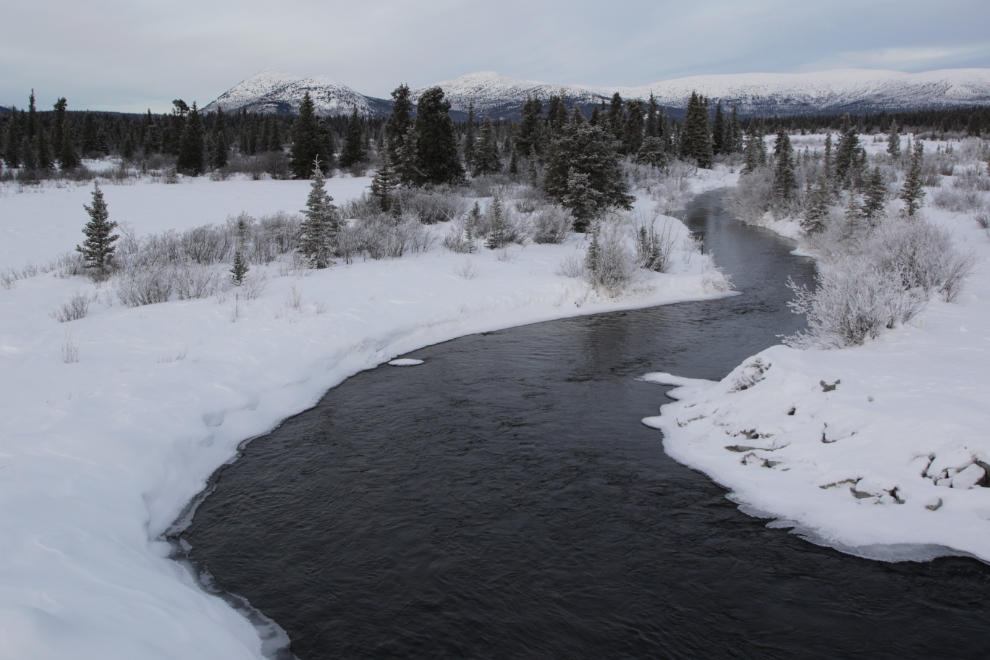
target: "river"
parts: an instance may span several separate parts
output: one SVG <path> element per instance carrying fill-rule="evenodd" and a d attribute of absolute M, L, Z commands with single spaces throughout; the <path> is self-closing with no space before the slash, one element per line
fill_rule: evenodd
<path fill-rule="evenodd" d="M 814 265 L 791 254 L 792 242 L 731 220 L 723 211 L 724 191 L 699 195 L 684 216 L 741 293 L 728 299 L 569 319 L 457 339 L 404 356 L 425 360 L 419 368 L 380 367 L 355 376 L 327 393 L 318 405 L 248 444 L 237 461 L 217 475 L 215 491 L 202 503 L 182 537 L 224 590 L 241 595 L 287 630 L 298 658 L 983 658 L 990 635 L 990 570 L 975 560 L 948 557 L 927 563 L 882 564 L 821 548 L 741 513 L 707 477 L 677 464 L 663 453 L 661 435 L 639 421 L 656 413 L 667 388 L 635 380 L 650 370 L 718 380 L 746 358 L 801 327 L 802 320 L 786 310 L 787 278 L 810 283 Z"/>

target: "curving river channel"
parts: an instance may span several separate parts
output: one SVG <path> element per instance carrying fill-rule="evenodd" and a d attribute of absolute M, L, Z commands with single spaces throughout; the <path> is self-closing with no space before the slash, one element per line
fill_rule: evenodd
<path fill-rule="evenodd" d="M 650 370 L 715 380 L 802 323 L 786 310 L 787 279 L 810 282 L 813 264 L 789 253 L 793 245 L 774 234 L 733 221 L 723 212 L 723 191 L 698 196 L 684 216 L 742 294 L 732 298 L 564 320 L 467 337 L 414 352 L 426 364 L 412 368 L 381 367 L 357 375 L 327 393 L 318 405 L 244 447 L 242 457 L 218 475 L 215 491 L 202 503 L 182 537 L 224 590 L 241 595 L 286 629 L 298 659 L 347 658 L 984 658 L 990 656 L 990 568 L 972 559 L 944 558 L 928 563 L 882 564 L 819 547 L 739 512 L 720 487 L 664 455 L 661 436 L 638 421 L 657 412 L 666 388 L 635 380 Z"/>

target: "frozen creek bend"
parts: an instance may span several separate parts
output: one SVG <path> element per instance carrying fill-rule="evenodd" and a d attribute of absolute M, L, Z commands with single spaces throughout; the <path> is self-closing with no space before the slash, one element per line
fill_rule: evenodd
<path fill-rule="evenodd" d="M 732 220 L 723 212 L 723 191 L 699 195 L 685 216 L 742 294 L 734 298 L 556 321 L 455 340 L 404 356 L 425 361 L 414 368 L 381 367 L 357 375 L 329 392 L 317 406 L 248 445 L 239 460 L 219 473 L 215 492 L 201 505 L 183 537 L 220 586 L 245 598 L 287 630 L 298 658 L 984 658 L 990 631 L 990 569 L 975 560 L 948 557 L 927 563 L 884 564 L 821 548 L 739 512 L 720 487 L 665 456 L 659 434 L 639 423 L 662 403 L 664 388 L 635 380 L 651 370 L 714 380 L 800 326 L 800 319 L 786 311 L 786 278 L 809 282 L 814 270 L 809 260 L 790 255 L 791 242 Z"/>

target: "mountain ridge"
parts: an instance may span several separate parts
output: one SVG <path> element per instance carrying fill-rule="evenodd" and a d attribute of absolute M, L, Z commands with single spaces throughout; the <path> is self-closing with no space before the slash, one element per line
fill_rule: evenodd
<path fill-rule="evenodd" d="M 694 90 L 727 108 L 737 105 L 742 116 L 762 115 L 831 114 L 947 108 L 974 105 L 990 105 L 990 69 L 946 69 L 916 73 L 908 73 L 876 69 L 841 69 L 806 73 L 713 74 L 678 78 L 634 87 L 573 85 L 524 80 L 489 71 L 480 71 L 412 90 L 414 103 L 425 90 L 440 85 L 451 104 L 453 115 L 463 117 L 472 103 L 477 116 L 487 113 L 494 118 L 516 117 L 528 96 L 548 100 L 551 95 L 563 96 L 569 107 L 578 102 L 583 108 L 609 101 L 616 92 L 624 99 L 648 99 L 651 93 L 660 105 L 676 109 L 683 108 Z M 204 108 L 207 113 L 221 107 L 226 111 L 297 112 L 305 92 L 309 90 L 318 115 L 349 114 L 354 107 L 362 117 L 388 114 L 392 101 L 364 95 L 325 76 L 305 78 L 268 68 L 236 85 Z"/>

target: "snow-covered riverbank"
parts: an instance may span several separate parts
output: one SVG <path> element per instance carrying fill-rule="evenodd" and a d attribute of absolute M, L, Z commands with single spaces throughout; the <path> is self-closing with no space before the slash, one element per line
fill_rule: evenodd
<path fill-rule="evenodd" d="M 958 251 L 975 255 L 976 265 L 960 297 L 952 304 L 933 299 L 921 315 L 861 346 L 836 350 L 798 350 L 779 345 L 752 357 L 719 383 L 686 380 L 653 373 L 648 379 L 681 387 L 670 394 L 680 401 L 663 406 L 660 415 L 643 421 L 663 430 L 665 450 L 677 460 L 702 471 L 733 492 L 730 497 L 747 513 L 774 519 L 773 526 L 790 527 L 812 540 L 855 554 L 882 559 L 926 559 L 941 554 L 964 553 L 990 562 L 990 385 L 990 238 L 969 213 L 952 213 L 928 205 L 922 211 L 931 222 L 949 231 Z M 765 223 L 785 235 L 801 234 L 796 223 Z M 941 183 L 948 191 L 954 180 L 946 175 Z M 928 188 L 927 200 L 936 198 L 938 189 Z"/>
<path fill-rule="evenodd" d="M 583 254 L 583 239 L 574 236 L 562 245 L 511 246 L 506 253 L 453 254 L 440 247 L 394 260 L 358 262 L 321 271 L 298 271 L 277 262 L 266 268 L 271 279 L 257 300 L 228 295 L 129 308 L 82 276 L 61 279 L 49 272 L 17 280 L 9 290 L 0 290 L 0 353 L 3 411 L 0 421 L 0 498 L 5 515 L 0 556 L 0 657 L 41 659 L 258 658 L 261 642 L 253 626 L 221 600 L 205 594 L 183 568 L 167 558 L 170 546 L 159 538 L 216 469 L 234 456 L 238 445 L 314 404 L 326 390 L 351 375 L 417 348 L 467 334 L 571 316 L 722 296 L 709 258 L 679 250 L 671 274 L 642 273 L 639 281 L 619 300 L 602 297 L 581 280 L 557 274 L 563 259 Z M 200 181 L 173 186 L 144 183 L 103 187 L 112 220 L 129 223 L 137 235 L 218 222 L 241 211 L 259 215 L 281 209 L 292 212 L 304 205 L 309 182 Z M 54 256 L 81 241 L 90 188 L 0 194 L 3 265 L 14 267 Z M 51 313 L 78 292 L 92 299 L 86 318 L 60 324 Z M 330 179 L 328 189 L 338 203 L 361 192 L 368 180 Z M 723 176 L 697 183 L 698 189 L 725 185 Z M 79 361 L 63 360 L 74 347 Z M 672 218 L 679 235 L 687 230 Z"/>

